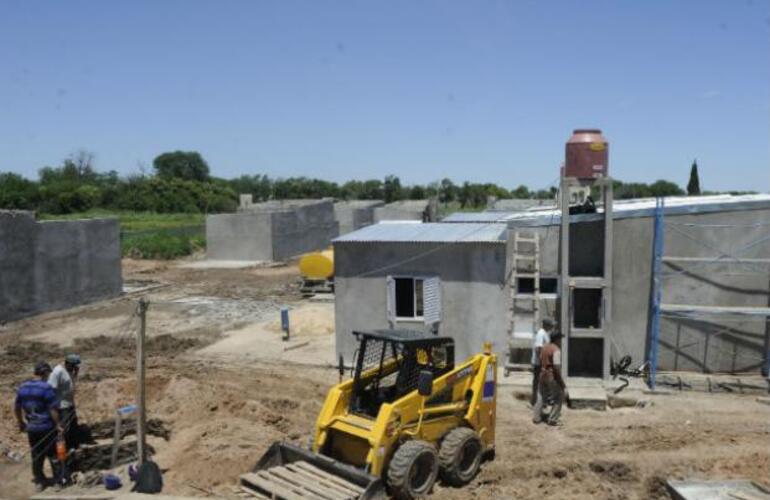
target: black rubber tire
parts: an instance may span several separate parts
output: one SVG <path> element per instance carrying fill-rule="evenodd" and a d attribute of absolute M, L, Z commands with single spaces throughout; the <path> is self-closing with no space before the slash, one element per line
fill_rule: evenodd
<path fill-rule="evenodd" d="M 426 496 L 431 490 L 438 476 L 438 455 L 435 447 L 426 441 L 418 440 L 410 440 L 401 445 L 394 454 L 387 469 L 387 481 L 392 497 L 401 500 L 410 500 Z"/>
<path fill-rule="evenodd" d="M 480 467 L 483 449 L 482 443 L 475 431 L 469 428 L 458 427 L 446 434 L 441 443 L 438 456 L 440 468 L 440 476 L 443 482 L 451 486 L 459 487 L 469 483 L 476 475 Z"/>

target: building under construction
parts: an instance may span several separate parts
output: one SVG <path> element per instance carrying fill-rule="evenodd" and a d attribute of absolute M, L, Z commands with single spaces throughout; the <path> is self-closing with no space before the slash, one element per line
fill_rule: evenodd
<path fill-rule="evenodd" d="M 565 335 L 564 350 L 569 376 L 609 377 L 613 365 L 629 355 L 635 367 L 648 360 L 661 369 L 733 373 L 767 371 L 770 301 L 770 195 L 728 195 L 613 201 L 611 180 L 607 175 L 607 145 L 596 131 L 578 131 L 567 147 L 567 161 L 561 184 L 559 207 L 510 212 L 457 213 L 436 224 L 377 224 L 335 239 L 337 351 L 343 355 L 353 355 L 344 341 L 361 322 L 379 327 L 404 326 L 434 330 L 455 338 L 461 356 L 489 340 L 508 361 L 508 369 L 518 369 L 528 362 L 530 340 L 544 317 L 554 317 Z M 427 318 L 426 302 L 438 300 L 438 312 Z M 574 160 L 574 140 L 587 156 Z M 398 307 L 412 314 L 397 314 Z"/>

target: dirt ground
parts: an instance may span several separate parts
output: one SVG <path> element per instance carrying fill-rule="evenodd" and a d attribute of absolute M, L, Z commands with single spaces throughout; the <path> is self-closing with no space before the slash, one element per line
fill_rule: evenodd
<path fill-rule="evenodd" d="M 0 498 L 26 498 L 33 492 L 28 457 L 18 464 L 5 457 L 6 452 L 25 452 L 25 436 L 17 431 L 12 414 L 13 389 L 28 376 L 34 362 L 41 359 L 54 363 L 73 350 L 82 354 L 84 365 L 77 395 L 80 417 L 85 423 L 112 419 L 116 408 L 133 402 L 135 391 L 133 334 L 137 329 L 136 301 L 141 295 L 149 299 L 147 396 L 149 417 L 163 420 L 171 431 L 170 440 L 150 440 L 157 452 L 155 458 L 164 471 L 165 493 L 192 496 L 235 497 L 238 474 L 248 471 L 273 441 L 282 439 L 306 443 L 328 386 L 336 381 L 333 348 L 333 304 L 311 303 L 299 297 L 297 266 L 239 269 L 184 269 L 171 262 L 125 260 L 124 275 L 132 290 L 151 285 L 147 292 L 135 291 L 122 298 L 0 325 L 0 461 Z M 450 499 L 481 498 L 518 498 L 631 499 L 668 498 L 663 485 L 666 478 L 748 478 L 768 484 L 770 476 L 770 406 L 756 403 L 756 395 L 689 393 L 645 397 L 653 403 L 643 408 L 625 408 L 606 411 L 565 410 L 563 428 L 533 425 L 527 403 L 514 395 L 514 387 L 499 386 L 496 455 L 470 485 L 460 490 L 436 486 L 432 497 Z M 282 342 L 278 313 L 284 305 L 291 309 L 292 339 Z"/>

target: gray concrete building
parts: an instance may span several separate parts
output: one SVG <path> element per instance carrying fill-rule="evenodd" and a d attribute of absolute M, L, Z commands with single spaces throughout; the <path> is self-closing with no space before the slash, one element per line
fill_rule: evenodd
<path fill-rule="evenodd" d="M 119 223 L 117 219 L 103 219 L 64 221 L 37 221 L 33 212 L 0 210 L 0 322 L 18 319 L 43 312 L 71 307 L 118 296 L 122 291 L 121 256 Z"/>
<path fill-rule="evenodd" d="M 506 284 L 506 225 L 482 224 L 453 225 L 434 223 L 383 222 L 334 239 L 335 261 L 335 305 L 337 352 L 350 361 L 357 346 L 350 332 L 393 327 L 435 331 L 455 338 L 458 360 L 480 351 L 483 341 L 488 340 L 500 346 L 505 345 L 507 330 L 506 310 L 510 292 Z"/>
<path fill-rule="evenodd" d="M 383 200 L 352 200 L 350 201 L 338 201 L 334 205 L 335 218 L 339 225 L 339 234 L 343 235 L 370 225 L 374 223 L 374 212 L 376 208 L 384 206 Z"/>
<path fill-rule="evenodd" d="M 768 323 L 766 313 L 770 307 L 770 195 L 712 196 L 667 198 L 664 218 L 665 235 L 662 286 L 663 311 L 660 328 L 659 367 L 663 370 L 692 370 L 708 372 L 758 372 L 767 356 Z M 588 302 L 571 305 L 571 321 L 589 321 L 582 312 L 602 306 L 604 293 L 612 293 L 611 336 L 606 343 L 573 343 L 587 352 L 574 354 L 570 343 L 570 360 L 594 359 L 593 350 L 607 348 L 615 361 L 628 354 L 636 366 L 646 359 L 649 350 L 650 304 L 653 262 L 654 200 L 616 200 L 613 213 L 614 223 L 612 289 L 585 294 Z M 503 223 L 509 230 L 508 240 L 515 231 L 540 237 L 541 306 L 542 316 L 558 317 L 560 212 L 554 209 L 537 209 L 520 212 L 500 213 L 455 214 L 444 220 L 446 226 L 499 227 Z M 407 261 L 419 253 L 418 248 L 399 250 L 406 244 L 386 241 L 370 245 L 365 252 L 349 252 L 350 242 L 342 241 L 335 259 L 337 268 L 374 269 L 407 259 L 402 267 L 415 275 L 427 270 L 438 272 L 446 265 L 455 273 L 472 272 L 478 265 L 471 259 L 441 259 L 460 243 L 444 242 L 435 251 Z M 570 275 L 591 277 L 603 272 L 603 213 L 571 215 L 570 256 Z M 505 301 L 478 299 L 487 321 L 479 323 L 478 318 L 459 313 L 439 328 L 452 328 L 452 335 L 468 335 L 464 345 L 475 346 L 484 340 L 492 340 L 498 353 L 505 354 L 506 340 L 499 334 L 504 323 L 507 335 L 509 296 Z M 362 293 L 351 295 L 338 291 L 338 329 L 350 329 L 349 311 L 376 310 L 381 300 Z M 494 284 L 499 290 L 512 288 L 504 272 Z M 465 288 L 467 297 L 474 295 L 464 281 L 458 281 L 455 288 Z M 510 265 L 512 251 L 509 242 L 505 267 Z M 362 278 L 348 278 L 347 290 L 359 285 L 351 283 Z M 361 237 L 353 232 L 348 239 Z M 390 235 L 391 241 L 402 236 Z"/>
<path fill-rule="evenodd" d="M 437 199 L 433 198 L 426 200 L 404 200 L 391 203 L 375 208 L 374 213 L 374 222 L 405 220 L 413 220 L 425 222 L 433 222 L 437 221 L 437 212 L 438 208 Z"/>
<path fill-rule="evenodd" d="M 280 261 L 312 251 L 328 247 L 332 239 L 338 235 L 338 225 L 334 217 L 333 203 L 331 199 L 321 200 L 288 200 L 272 201 L 249 205 L 243 201 L 238 213 L 209 215 L 206 220 L 207 259 L 212 260 L 274 261 Z"/>

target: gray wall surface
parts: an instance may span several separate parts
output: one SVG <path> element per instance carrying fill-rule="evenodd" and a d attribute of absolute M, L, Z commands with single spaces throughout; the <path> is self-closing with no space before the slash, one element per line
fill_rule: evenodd
<path fill-rule="evenodd" d="M 667 317 L 661 321 L 660 369 L 723 372 L 756 371 L 762 363 L 764 338 L 767 326 L 765 320 L 741 321 L 723 317 L 714 316 L 692 319 Z M 636 365 L 646 359 L 652 268 L 652 252 L 654 220 L 651 216 L 614 220 L 613 263 L 612 356 L 614 360 L 626 354 L 631 355 Z M 662 302 L 679 304 L 768 307 L 770 298 L 770 280 L 767 266 L 752 266 L 732 264 L 665 263 Z M 717 257 L 721 251 L 730 254 L 768 234 L 770 210 L 761 209 L 667 216 L 664 256 L 685 257 Z M 603 222 L 572 223 L 571 269 L 592 270 L 601 256 L 600 242 Z M 512 226 L 511 231 L 540 234 L 541 238 L 541 274 L 553 276 L 558 274 L 559 226 L 519 227 Z M 743 258 L 768 258 L 770 254 L 770 241 L 765 241 L 740 254 Z M 705 224 L 717 227 L 699 228 L 680 224 Z"/>
<path fill-rule="evenodd" d="M 407 200 L 390 203 L 374 209 L 374 222 L 377 223 L 382 221 L 397 220 L 414 220 L 426 222 L 433 222 L 437 220 L 437 202 L 434 198 L 430 200 Z"/>
<path fill-rule="evenodd" d="M 275 261 L 284 260 L 308 252 L 328 247 L 331 240 L 338 235 L 338 225 L 335 218 L 332 200 L 306 200 L 298 201 L 290 200 L 285 202 L 268 202 L 254 205 L 250 208 L 234 214 L 209 215 L 206 220 L 207 258 L 211 260 L 234 260 Z"/>
<path fill-rule="evenodd" d="M 506 347 L 509 322 L 506 314 L 509 298 L 509 288 L 504 285 L 507 270 L 506 243 L 482 243 L 423 244 L 413 243 L 363 243 L 335 242 L 335 306 L 337 354 L 344 354 L 346 362 L 351 362 L 356 344 L 351 332 L 388 328 L 386 276 L 419 276 L 432 275 L 440 277 L 442 312 L 439 334 L 454 337 L 456 344 L 456 357 L 458 361 L 480 351 L 485 341 L 492 341 L 496 351 L 502 353 Z M 396 327 L 425 330 L 426 326 L 422 323 L 398 321 Z M 424 253 L 422 258 L 413 258 Z"/>
<path fill-rule="evenodd" d="M 338 225 L 334 217 L 334 210 L 332 201 L 325 201 L 314 204 L 298 207 L 290 211 L 276 212 L 272 214 L 272 224 L 273 260 L 281 261 L 308 252 L 323 249 L 329 246 L 332 239 L 338 236 L 339 232 Z"/>
<path fill-rule="evenodd" d="M 384 206 L 384 202 L 379 200 L 356 200 L 352 201 L 345 201 L 334 203 L 335 218 L 339 225 L 339 234 L 342 235 L 365 227 L 374 223 L 374 211 L 376 207 Z"/>
<path fill-rule="evenodd" d="M 269 261 L 273 260 L 272 242 L 271 213 L 239 213 L 233 214 L 224 214 L 208 215 L 206 219 L 206 227 L 207 259 L 214 260 L 226 260 Z"/>
<path fill-rule="evenodd" d="M 102 299 L 118 296 L 122 291 L 121 258 L 119 223 L 116 219 L 36 222 L 31 212 L 0 212 L 0 321 L 12 320 L 42 312 L 70 307 Z"/>

